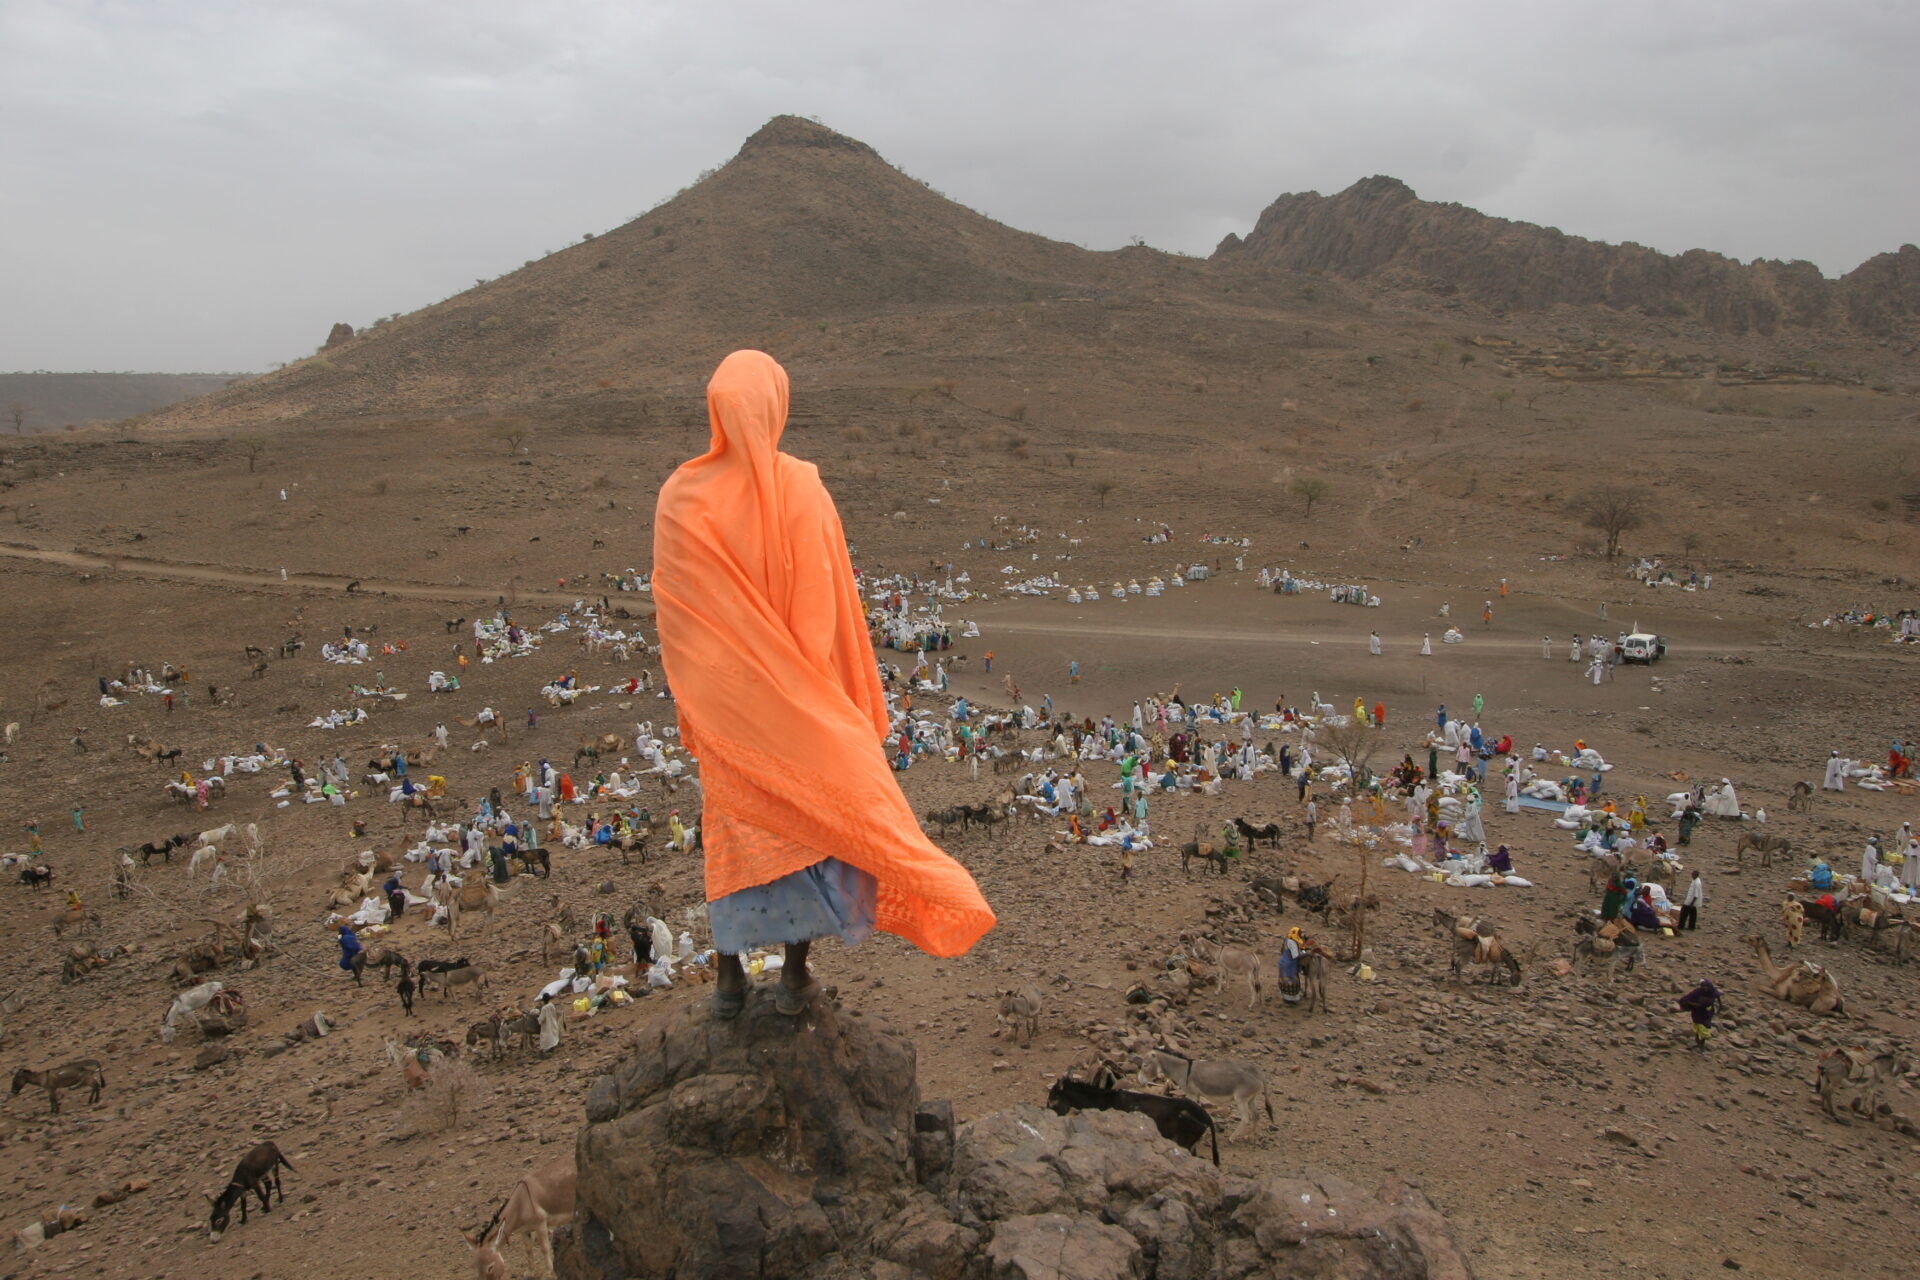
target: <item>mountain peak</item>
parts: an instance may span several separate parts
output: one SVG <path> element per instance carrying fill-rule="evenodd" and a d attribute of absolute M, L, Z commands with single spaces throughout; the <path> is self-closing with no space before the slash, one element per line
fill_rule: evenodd
<path fill-rule="evenodd" d="M 772 118 L 745 141 L 741 149 L 741 155 L 774 148 L 795 147 L 840 150 L 877 156 L 871 147 L 857 140 L 837 132 L 814 120 L 792 115 L 780 115 Z"/>
<path fill-rule="evenodd" d="M 1387 175 L 1373 175 L 1355 182 L 1342 194 L 1350 197 L 1371 200 L 1388 199 L 1414 201 L 1418 200 L 1417 193 L 1403 181 Z"/>

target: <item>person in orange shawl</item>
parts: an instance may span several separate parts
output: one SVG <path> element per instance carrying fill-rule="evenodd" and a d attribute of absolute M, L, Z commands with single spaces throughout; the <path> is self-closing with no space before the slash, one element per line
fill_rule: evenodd
<path fill-rule="evenodd" d="M 708 384 L 711 448 L 678 468 L 661 488 L 654 526 L 654 592 L 663 666 L 676 701 L 681 739 L 699 761 L 704 798 L 702 825 L 709 920 L 719 957 L 715 1012 L 729 1018 L 743 1007 L 748 985 L 738 956 L 753 946 L 786 945 L 775 1007 L 786 1015 L 799 1014 L 816 988 L 806 964 L 810 940 L 831 935 L 856 943 L 878 928 L 939 956 L 963 955 L 996 921 L 970 874 L 923 835 L 882 752 L 890 722 L 839 516 L 814 466 L 778 451 L 790 400 L 786 372 L 766 353 L 740 350 L 725 358 Z"/>

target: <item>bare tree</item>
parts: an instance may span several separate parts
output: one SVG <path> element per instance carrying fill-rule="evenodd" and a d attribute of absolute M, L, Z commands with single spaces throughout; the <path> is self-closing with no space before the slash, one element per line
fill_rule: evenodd
<path fill-rule="evenodd" d="M 247 458 L 249 474 L 255 472 L 257 459 L 264 451 L 266 442 L 262 438 L 256 437 L 244 437 L 234 441 L 234 446 Z"/>
<path fill-rule="evenodd" d="M 524 423 L 508 422 L 495 427 L 494 435 L 506 444 L 509 455 L 517 455 L 530 433 L 530 429 Z"/>
<path fill-rule="evenodd" d="M 1092 486 L 1101 506 L 1104 507 L 1107 496 L 1117 488 L 1116 482 L 1109 479 L 1103 479 L 1095 482 Z"/>
<path fill-rule="evenodd" d="M 1683 554 L 1691 567 L 1692 558 L 1700 551 L 1703 544 L 1701 538 L 1697 532 L 1689 531 L 1682 534 L 1681 541 Z"/>
<path fill-rule="evenodd" d="M 1598 531 L 1605 538 L 1605 554 L 1610 561 L 1618 556 L 1623 535 L 1642 526 L 1646 515 L 1645 499 L 1639 491 L 1627 486 L 1601 486 L 1589 491 L 1574 501 L 1584 526 Z"/>
<path fill-rule="evenodd" d="M 32 411 L 29 405 L 22 403 L 11 403 L 7 409 L 7 414 L 12 423 L 17 434 L 23 433 L 25 423 Z"/>
<path fill-rule="evenodd" d="M 1331 488 L 1329 482 L 1322 478 L 1306 476 L 1296 480 L 1292 487 L 1292 492 L 1304 501 L 1305 507 L 1305 518 L 1310 520 L 1313 505 L 1328 494 Z"/>
<path fill-rule="evenodd" d="M 1321 729 L 1316 736 L 1316 741 L 1323 745 L 1350 770 L 1352 778 L 1352 791 L 1357 794 L 1372 778 L 1370 763 L 1381 744 L 1381 736 L 1367 725 L 1358 722 Z"/>

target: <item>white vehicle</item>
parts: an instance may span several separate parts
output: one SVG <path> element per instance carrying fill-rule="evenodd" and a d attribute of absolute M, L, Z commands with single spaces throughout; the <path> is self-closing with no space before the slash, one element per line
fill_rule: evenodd
<path fill-rule="evenodd" d="M 1636 633 L 1627 636 L 1622 643 L 1621 655 L 1623 662 L 1649 664 L 1664 656 L 1667 647 L 1663 637 L 1649 633 Z"/>

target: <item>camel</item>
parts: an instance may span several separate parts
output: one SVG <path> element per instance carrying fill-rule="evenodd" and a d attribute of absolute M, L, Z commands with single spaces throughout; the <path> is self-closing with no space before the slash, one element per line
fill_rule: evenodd
<path fill-rule="evenodd" d="M 1846 1010 L 1837 979 L 1822 967 L 1806 962 L 1775 967 L 1767 943 L 1761 935 L 1750 935 L 1744 940 L 1756 949 L 1769 992 L 1777 999 L 1804 1007 L 1814 1014 L 1845 1014 Z"/>

